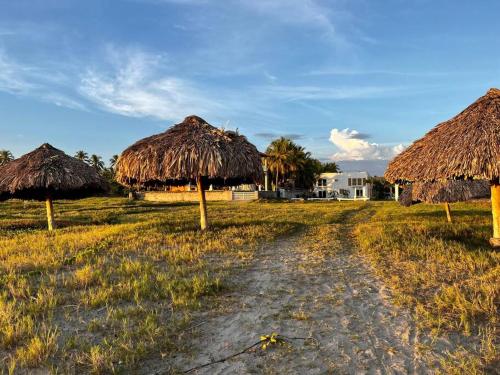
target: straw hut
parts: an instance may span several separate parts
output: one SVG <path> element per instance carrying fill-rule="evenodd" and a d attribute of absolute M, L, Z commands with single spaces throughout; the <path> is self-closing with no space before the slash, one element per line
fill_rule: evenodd
<path fill-rule="evenodd" d="M 485 180 L 450 180 L 442 182 L 441 181 L 431 182 L 417 182 L 405 186 L 403 191 L 399 198 L 400 204 L 407 207 L 422 202 L 433 204 L 444 203 L 446 213 L 448 222 L 452 222 L 449 203 L 464 201 L 475 199 L 490 198 L 490 183 Z"/>
<path fill-rule="evenodd" d="M 196 182 L 199 194 L 201 221 L 201 228 L 205 230 L 208 226 L 206 208 L 205 189 L 209 184 L 226 185 L 234 185 L 244 183 L 260 182 L 263 174 L 261 162 L 261 156 L 254 145 L 247 141 L 245 137 L 235 132 L 222 130 L 214 127 L 198 116 L 188 116 L 182 122 L 172 127 L 165 132 L 142 139 L 126 149 L 119 158 L 116 167 L 116 177 L 118 182 L 128 186 L 182 185 L 191 182 Z"/>
<path fill-rule="evenodd" d="M 67 155 L 63 152 L 46 143 L 29 153 L 0 167 L 0 200 L 15 198 L 30 200 L 46 201 L 48 229 L 53 231 L 55 224 L 53 206 L 53 200 L 62 199 L 78 199 L 107 191 L 107 182 L 97 173 L 96 169 L 77 159 Z"/>
<path fill-rule="evenodd" d="M 500 90 L 493 88 L 463 111 L 451 119 L 438 125 L 391 161 L 385 174 L 386 179 L 391 182 L 412 182 L 419 181 L 423 182 L 472 179 L 485 180 L 490 182 L 493 219 L 493 237 L 489 242 L 494 246 L 500 246 L 500 94 Z"/>

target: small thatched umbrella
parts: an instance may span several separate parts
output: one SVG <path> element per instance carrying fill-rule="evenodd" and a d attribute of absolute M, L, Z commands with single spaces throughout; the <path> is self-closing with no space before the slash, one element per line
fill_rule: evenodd
<path fill-rule="evenodd" d="M 107 191 L 107 182 L 97 173 L 96 169 L 77 159 L 68 155 L 48 144 L 43 145 L 27 154 L 0 167 L 0 200 L 15 198 L 33 200 L 46 201 L 48 229 L 53 230 L 55 226 L 53 207 L 53 199 L 77 199 Z"/>
<path fill-rule="evenodd" d="M 489 242 L 494 246 L 500 246 L 500 96 L 500 89 L 490 89 L 487 93 L 456 116 L 449 120 L 438 125 L 423 137 L 415 142 L 391 162 L 385 174 L 386 179 L 391 182 L 440 181 L 456 179 L 470 179 L 489 180 L 491 187 L 491 195 L 493 218 L 493 237 Z"/>
<path fill-rule="evenodd" d="M 403 191 L 399 198 L 400 204 L 407 207 L 422 202 L 434 204 L 444 203 L 447 216 L 448 222 L 452 222 L 449 203 L 465 201 L 475 199 L 490 198 L 490 183 L 485 180 L 450 180 L 443 182 L 439 181 L 433 182 L 417 182 L 405 186 Z"/>
<path fill-rule="evenodd" d="M 116 167 L 116 175 L 117 181 L 127 186 L 170 185 L 181 185 L 192 181 L 196 182 L 199 193 L 201 220 L 201 228 L 206 229 L 208 225 L 207 220 L 205 192 L 205 186 L 210 183 L 232 185 L 243 183 L 259 182 L 262 178 L 263 172 L 261 162 L 261 156 L 254 145 L 243 136 L 231 131 L 226 131 L 213 127 L 204 120 L 196 116 L 188 116 L 182 122 L 170 128 L 166 132 L 148 137 L 137 142 L 125 150 L 119 158 Z"/>

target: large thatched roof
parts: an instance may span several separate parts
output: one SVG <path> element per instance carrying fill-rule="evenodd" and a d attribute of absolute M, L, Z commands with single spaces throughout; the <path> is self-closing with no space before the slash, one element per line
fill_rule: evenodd
<path fill-rule="evenodd" d="M 48 144 L 43 144 L 42 146 L 23 156 L 0 167 L 0 200 L 12 198 L 43 200 L 49 195 L 53 199 L 75 199 L 96 194 L 107 190 L 107 182 L 97 173 L 96 169 L 77 159 L 68 155 Z"/>
<path fill-rule="evenodd" d="M 489 181 L 483 180 L 448 180 L 450 181 L 422 182 L 416 182 L 405 187 L 399 198 L 400 205 L 407 206 L 421 202 L 430 203 L 449 203 L 469 200 L 473 199 L 490 198 L 490 185 Z"/>
<path fill-rule="evenodd" d="M 260 182 L 263 173 L 261 162 L 261 156 L 254 145 L 243 136 L 231 131 L 226 131 L 213 127 L 204 120 L 196 116 L 189 116 L 182 122 L 170 128 L 165 132 L 140 140 L 125 150 L 121 155 L 117 163 L 116 170 L 117 179 L 120 183 L 128 185 L 153 185 L 158 183 L 171 184 L 179 184 L 194 180 L 198 177 L 204 177 L 210 181 L 231 184 L 246 182 Z"/>
<path fill-rule="evenodd" d="M 487 93 L 459 114 L 451 119 L 438 125 L 391 161 L 385 174 L 386 179 L 391 182 L 402 181 L 428 181 L 473 178 L 478 179 L 495 180 L 500 177 L 500 89 L 490 89 Z"/>

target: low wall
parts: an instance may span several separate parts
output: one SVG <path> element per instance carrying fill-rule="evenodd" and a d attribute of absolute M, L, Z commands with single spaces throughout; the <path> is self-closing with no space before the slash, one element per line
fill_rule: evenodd
<path fill-rule="evenodd" d="M 137 198 L 142 199 L 146 201 L 167 202 L 179 202 L 183 201 L 190 202 L 198 202 L 198 191 L 178 192 L 147 191 L 143 192 L 136 193 Z M 232 191 L 205 191 L 206 201 L 232 201 Z"/>

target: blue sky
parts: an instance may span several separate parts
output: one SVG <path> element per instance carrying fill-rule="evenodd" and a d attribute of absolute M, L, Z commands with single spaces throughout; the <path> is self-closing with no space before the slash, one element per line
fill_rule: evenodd
<path fill-rule="evenodd" d="M 272 138 L 283 135 L 293 138 L 322 160 L 360 160 L 387 159 L 434 126 L 456 114 L 490 88 L 500 86 L 500 38 L 498 30 L 499 1 L 355 0 L 93 0 L 0 0 L 0 149 L 10 149 L 17 157 L 47 141 L 71 154 L 80 149 L 109 158 L 140 138 L 160 132 L 191 114 L 202 115 L 210 124 L 238 130 L 263 150 Z"/>

